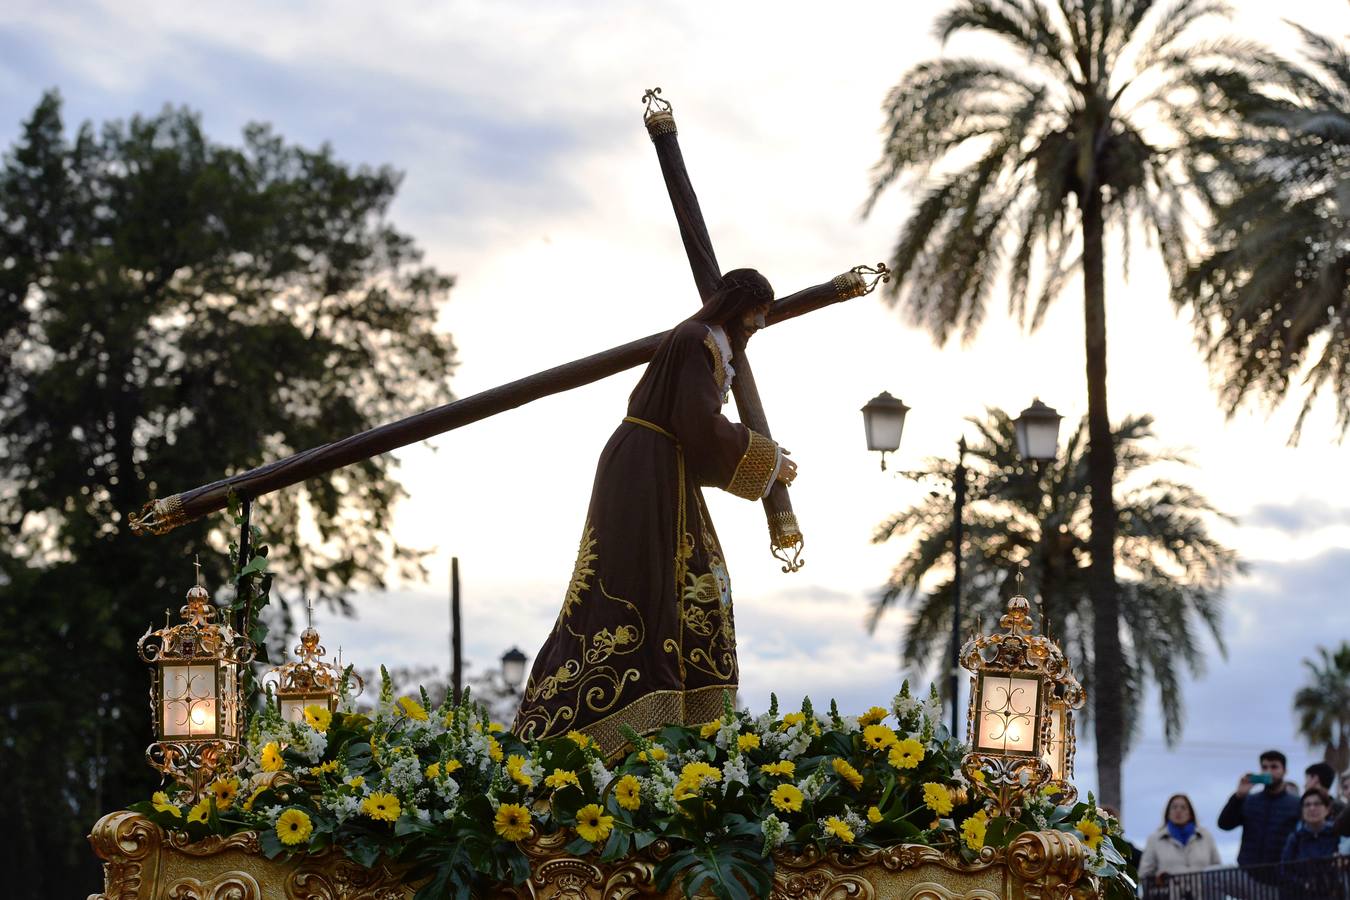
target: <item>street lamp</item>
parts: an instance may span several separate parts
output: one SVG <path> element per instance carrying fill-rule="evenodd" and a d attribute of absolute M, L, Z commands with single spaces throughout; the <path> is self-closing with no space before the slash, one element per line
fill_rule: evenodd
<path fill-rule="evenodd" d="M 510 695 L 514 696 L 518 694 L 525 675 L 525 668 L 528 657 L 514 646 L 501 656 L 501 672 L 503 683 Z"/>
<path fill-rule="evenodd" d="M 886 469 L 885 453 L 897 451 L 900 443 L 906 414 L 909 408 L 901 401 L 884 391 L 869 401 L 861 410 L 863 414 L 868 450 L 881 452 L 881 470 Z"/>
<path fill-rule="evenodd" d="M 1022 411 L 1015 421 L 1015 431 L 1018 454 L 1022 459 L 1043 462 L 1053 461 L 1057 455 L 1058 435 L 1059 425 L 1062 418 L 1054 409 L 1044 404 L 1037 397 L 1030 406 Z"/>
<path fill-rule="evenodd" d="M 959 712 L 959 684 L 961 637 L 962 551 L 964 540 L 964 509 L 968 488 L 968 472 L 963 461 L 968 449 L 962 436 L 958 442 L 958 456 L 952 479 L 954 502 L 951 542 L 954 560 L 952 585 L 953 607 L 949 678 L 951 705 L 950 734 L 958 734 Z M 1028 461 L 1045 462 L 1056 458 L 1058 427 L 1062 416 L 1037 399 L 1015 420 L 1016 440 L 1019 456 Z M 908 406 L 884 391 L 862 407 L 869 450 L 882 452 L 881 468 L 885 470 L 885 454 L 898 449 Z"/>

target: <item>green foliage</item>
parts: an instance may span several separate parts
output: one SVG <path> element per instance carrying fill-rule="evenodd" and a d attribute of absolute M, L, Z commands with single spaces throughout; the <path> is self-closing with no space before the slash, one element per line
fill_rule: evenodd
<path fill-rule="evenodd" d="M 133 538 L 123 520 L 152 496 L 163 497 L 445 401 L 455 349 L 434 323 L 452 280 L 424 264 L 414 242 L 386 220 L 400 177 L 390 169 L 347 166 L 328 149 L 292 146 L 264 125 L 248 126 L 238 147 L 215 143 L 204 134 L 198 115 L 182 109 L 67 132 L 55 93 L 42 98 L 0 164 L 0 517 L 0 686 L 5 698 L 0 764 L 16 778 L 8 802 L 15 839 L 0 854 L 17 896 L 72 896 L 97 889 L 100 878 L 84 837 L 97 816 L 145 794 L 153 774 L 140 758 L 150 736 L 143 711 L 148 676 L 133 647 L 146 625 L 180 606 L 200 553 L 205 585 L 238 612 L 246 598 L 234 595 L 233 529 L 227 517 L 194 523 L 160 538 Z M 254 507 L 253 520 L 271 536 L 270 558 L 280 563 L 275 589 L 283 599 L 304 591 L 337 605 L 352 587 L 378 584 L 391 562 L 415 572 L 418 555 L 388 541 L 389 515 L 401 492 L 389 459 L 375 459 L 266 499 Z M 273 586 L 260 556 L 242 562 L 257 610 Z M 271 617 L 284 628 L 289 621 L 284 604 Z"/>
<path fill-rule="evenodd" d="M 1230 415 L 1249 397 L 1271 408 L 1295 392 L 1303 393 L 1302 403 L 1291 439 L 1296 441 L 1316 398 L 1326 396 L 1335 404 L 1337 425 L 1342 435 L 1350 428 L 1350 214 L 1346 189 L 1350 143 L 1350 59 L 1342 45 L 1300 28 L 1304 43 L 1302 62 L 1261 53 L 1245 71 L 1214 68 L 1197 74 L 1194 82 L 1204 101 L 1204 116 L 1193 116 L 1195 159 L 1191 169 L 1213 216 L 1206 245 L 1173 294 L 1178 304 L 1193 311 L 1212 368 L 1221 378 L 1221 394 Z"/>
<path fill-rule="evenodd" d="M 1094 664 L 1092 630 L 1097 626 L 1088 589 L 1089 527 L 1086 422 L 1070 436 L 1059 460 L 1041 469 L 1022 463 L 1016 449 L 1014 423 L 1006 412 L 991 408 L 986 418 L 969 420 L 978 433 L 967 455 L 976 489 L 965 510 L 967 545 L 963 559 L 962 632 L 996 621 L 1022 572 L 1024 594 L 1039 602 L 1050 633 L 1066 648 L 1088 693 L 1100 679 Z M 1225 585 L 1243 567 L 1235 554 L 1210 535 L 1209 524 L 1227 519 L 1190 486 L 1152 471 L 1185 459 L 1153 446 L 1150 417 L 1127 419 L 1114 433 L 1118 456 L 1116 561 L 1118 582 L 1126 604 L 1122 623 L 1128 689 L 1141 693 L 1151 681 L 1158 691 L 1168 741 L 1179 738 L 1184 720 L 1180 669 L 1200 673 L 1205 659 L 1201 633 L 1208 632 L 1222 650 L 1222 602 Z M 893 605 L 913 606 L 915 615 L 904 631 L 902 662 L 916 671 L 945 656 L 952 616 L 951 496 L 937 492 L 886 520 L 875 530 L 875 543 L 901 537 L 909 542 L 873 610 L 872 624 Z M 915 475 L 949 485 L 954 471 L 950 462 L 935 459 Z M 1131 716 L 1129 730 L 1140 724 Z"/>
<path fill-rule="evenodd" d="M 1128 258 L 1130 228 L 1141 223 L 1174 274 L 1184 270 L 1183 173 L 1173 153 L 1184 145 L 1185 134 L 1171 124 L 1185 117 L 1195 103 L 1187 81 L 1206 64 L 1238 65 L 1249 47 L 1231 42 L 1187 43 L 1184 39 L 1193 22 L 1227 10 L 1223 3 L 1187 0 L 1162 8 L 1150 0 L 1124 3 L 1087 2 L 1056 10 L 1046 0 L 961 0 L 939 18 L 934 30 L 944 41 L 962 32 L 993 36 L 1017 54 L 1004 63 L 984 58 L 944 57 L 913 65 L 887 95 L 883 153 L 874 168 L 868 211 L 897 183 L 923 194 L 902 229 L 890 262 L 895 276 L 885 290 L 893 303 L 903 297 L 906 314 L 941 342 L 956 334 L 970 340 L 986 316 L 988 302 L 999 275 L 1008 277 L 1010 310 L 1034 329 L 1084 260 L 1077 221 L 1087 191 L 1100 197 L 1108 225 L 1116 226 Z"/>
<path fill-rule="evenodd" d="M 256 829 L 266 854 L 316 852 L 335 845 L 360 865 L 404 865 L 422 900 L 495 895 L 494 885 L 524 883 L 531 872 L 524 846 L 541 837 L 573 854 L 611 862 L 654 847 L 655 882 L 663 891 L 678 882 L 687 897 L 710 895 L 725 900 L 769 896 L 777 848 L 796 853 L 911 843 L 940 848 L 952 858 L 972 864 L 984 846 L 1004 847 L 1024 830 L 1049 828 L 1072 833 L 1092 848 L 1086 863 L 1105 881 L 1128 885 L 1127 866 L 1112 841 L 1120 835 L 1119 823 L 1099 813 L 1093 801 L 1060 807 L 1046 794 L 1031 795 L 1022 818 L 990 817 L 987 802 L 959 768 L 967 748 L 944 730 L 935 693 L 924 703 L 910 696 L 907 683 L 890 707 L 818 721 L 805 700 L 800 710 L 780 717 L 730 711 L 702 727 L 668 726 L 648 738 L 626 731 L 632 752 L 607 764 L 594 742 L 580 732 L 527 743 L 489 723 L 486 711 L 466 701 L 429 710 L 411 697 L 384 697 L 371 716 L 339 711 L 329 722 L 287 723 L 272 711 L 254 717 L 237 801 L 199 823 L 188 823 L 192 810 L 169 795 L 135 807 L 157 823 L 196 836 Z M 295 810 L 311 830 L 306 838 L 284 831 L 281 817 Z M 282 771 L 268 770 L 264 748 L 281 748 Z"/>
<path fill-rule="evenodd" d="M 1308 682 L 1296 691 L 1293 700 L 1293 708 L 1298 720 L 1298 730 L 1311 747 L 1327 746 L 1344 748 L 1350 741 L 1350 642 L 1343 642 L 1333 650 L 1319 646 L 1317 659 L 1304 659 L 1304 665 L 1308 671 Z"/>

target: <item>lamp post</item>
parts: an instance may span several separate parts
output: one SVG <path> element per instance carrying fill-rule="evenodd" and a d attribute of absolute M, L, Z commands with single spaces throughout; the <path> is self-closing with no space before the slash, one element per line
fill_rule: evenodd
<path fill-rule="evenodd" d="M 525 675 L 525 668 L 528 657 L 516 647 L 513 646 L 501 656 L 501 672 L 503 683 L 508 693 L 513 697 L 518 695 Z"/>
<path fill-rule="evenodd" d="M 959 726 L 959 682 L 961 641 L 962 551 L 964 540 L 964 509 L 968 491 L 968 472 L 963 461 L 968 449 L 963 435 L 958 442 L 957 462 L 952 477 L 954 501 L 951 541 L 953 552 L 952 604 L 953 608 L 949 680 L 951 704 L 950 733 L 955 737 Z M 1014 420 L 1018 454 L 1024 459 L 1041 463 L 1054 459 L 1057 453 L 1058 429 L 1062 416 L 1037 399 Z M 868 450 L 882 453 L 881 469 L 885 470 L 885 454 L 898 450 L 908 407 L 884 390 L 862 407 Z"/>

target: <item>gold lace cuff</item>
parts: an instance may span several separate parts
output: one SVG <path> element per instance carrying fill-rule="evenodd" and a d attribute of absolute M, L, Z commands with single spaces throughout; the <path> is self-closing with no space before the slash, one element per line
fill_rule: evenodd
<path fill-rule="evenodd" d="M 777 445 L 774 441 L 751 430 L 749 444 L 725 490 L 733 495 L 750 500 L 760 499 L 764 495 L 774 476 L 778 461 Z"/>

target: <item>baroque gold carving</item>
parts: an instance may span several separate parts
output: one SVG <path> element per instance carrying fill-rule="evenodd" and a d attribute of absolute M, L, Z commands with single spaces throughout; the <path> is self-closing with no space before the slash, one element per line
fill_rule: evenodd
<path fill-rule="evenodd" d="M 263 894 L 258 882 L 247 872 L 239 871 L 231 871 L 220 875 L 204 883 L 193 877 L 183 878 L 170 886 L 166 894 L 167 900 L 262 900 Z"/>
<path fill-rule="evenodd" d="M 398 871 L 383 865 L 368 870 L 333 849 L 312 855 L 268 860 L 260 854 L 256 834 L 246 833 L 189 843 L 180 835 L 170 836 L 138 813 L 120 812 L 103 817 L 95 826 L 89 840 L 105 864 L 105 891 L 89 900 L 260 900 L 264 897 L 288 900 L 410 900 L 418 885 L 403 881 Z M 777 856 L 771 900 L 1005 900 L 1093 900 L 1102 896 L 1098 880 L 1084 871 L 1088 849 L 1072 834 L 1052 831 L 1023 833 L 1005 851 L 986 847 L 973 863 L 933 847 L 906 845 L 887 848 L 841 848 L 822 853 L 813 848 Z M 531 861 L 531 877 L 519 886 L 502 885 L 479 895 L 479 900 L 625 900 L 647 897 L 683 900 L 679 883 L 662 893 L 655 888 L 655 869 L 673 850 L 666 841 L 656 841 L 641 854 L 613 863 L 601 863 L 595 855 L 579 858 L 566 852 L 571 833 L 563 831 L 548 835 L 533 834 L 519 846 Z"/>

